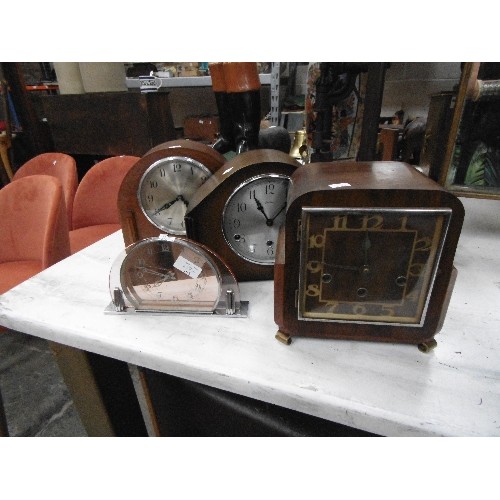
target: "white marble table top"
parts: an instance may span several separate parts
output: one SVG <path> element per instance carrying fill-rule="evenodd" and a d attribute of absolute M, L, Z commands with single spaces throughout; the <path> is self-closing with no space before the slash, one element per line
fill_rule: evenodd
<path fill-rule="evenodd" d="M 288 347 L 274 339 L 277 328 L 273 320 L 273 281 L 241 283 L 241 299 L 250 301 L 248 318 L 192 317 L 145 315 L 108 315 L 103 312 L 109 302 L 108 275 L 113 261 L 123 248 L 122 234 L 118 232 L 46 270 L 0 297 L 0 324 L 12 329 L 272 403 L 375 433 L 390 436 L 430 436 L 434 435 L 481 436 L 500 435 L 500 201 L 463 198 L 466 218 L 455 261 L 458 277 L 443 329 L 437 337 L 438 347 L 428 355 L 420 352 L 416 346 L 298 338 Z"/>

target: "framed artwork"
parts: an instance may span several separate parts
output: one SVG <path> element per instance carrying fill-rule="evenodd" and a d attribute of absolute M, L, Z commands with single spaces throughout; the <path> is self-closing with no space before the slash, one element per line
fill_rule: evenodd
<path fill-rule="evenodd" d="M 463 63 L 461 76 L 452 123 L 442 170 L 438 180 L 444 187 L 458 195 L 471 197 L 500 199 L 500 63 Z"/>

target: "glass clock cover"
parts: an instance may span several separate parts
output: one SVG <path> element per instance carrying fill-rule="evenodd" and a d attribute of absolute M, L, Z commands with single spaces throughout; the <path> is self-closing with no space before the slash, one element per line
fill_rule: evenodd
<path fill-rule="evenodd" d="M 266 265 L 273 265 L 275 261 L 276 247 L 279 227 L 284 222 L 288 188 L 290 180 L 288 176 L 276 174 L 268 174 L 253 177 L 238 187 L 228 200 L 224 208 L 222 224 L 224 237 L 231 248 L 241 257 L 251 262 Z"/>
<path fill-rule="evenodd" d="M 178 156 L 170 156 L 156 161 L 145 171 L 139 183 L 137 194 L 140 206 L 145 216 L 158 228 L 169 233 L 179 235 L 185 234 L 184 218 L 187 207 L 195 191 L 210 177 L 211 173 L 209 169 L 199 162 L 191 158 Z"/>
<path fill-rule="evenodd" d="M 451 209 L 365 208 L 304 208 L 302 210 L 301 257 L 299 287 L 299 318 L 303 320 L 366 322 L 388 324 L 421 325 L 424 320 L 427 305 L 451 215 Z"/>

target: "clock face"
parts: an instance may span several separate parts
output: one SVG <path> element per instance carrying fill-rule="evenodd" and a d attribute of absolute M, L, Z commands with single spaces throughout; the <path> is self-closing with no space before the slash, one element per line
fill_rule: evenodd
<path fill-rule="evenodd" d="M 218 303 L 220 294 L 220 276 L 218 271 L 211 260 L 193 246 L 182 240 L 167 237 L 167 239 L 161 238 L 145 239 L 133 245 L 129 250 L 121 265 L 120 272 L 120 281 L 124 294 L 136 310 L 149 311 L 183 311 L 212 312 Z"/>
<path fill-rule="evenodd" d="M 236 188 L 228 199 L 223 210 L 222 223 L 223 234 L 227 243 L 234 252 L 245 260 L 262 265 L 273 265 L 275 260 L 276 246 L 279 228 L 285 218 L 287 195 L 290 180 L 288 176 L 276 174 L 268 174 L 255 176 Z"/>
<path fill-rule="evenodd" d="M 161 159 L 153 163 L 144 173 L 138 185 L 138 202 L 145 216 L 157 227 L 161 230 L 172 234 L 185 235 L 184 216 L 188 205 L 194 193 L 207 179 L 211 174 L 210 170 L 199 162 L 191 158 L 180 156 L 169 156 Z"/>
<path fill-rule="evenodd" d="M 424 322 L 426 309 L 451 216 L 451 209 L 367 208 L 304 208 L 302 209 L 301 252 L 299 287 L 299 320 L 338 321 L 419 326 Z"/>

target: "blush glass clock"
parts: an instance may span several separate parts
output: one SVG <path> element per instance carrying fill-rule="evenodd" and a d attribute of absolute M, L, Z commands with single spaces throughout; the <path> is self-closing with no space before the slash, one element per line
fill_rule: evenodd
<path fill-rule="evenodd" d="M 275 260 L 276 244 L 279 226 L 284 222 L 289 180 L 289 176 L 268 174 L 256 176 L 238 186 L 227 201 L 222 214 L 222 221 L 223 233 L 228 245 L 242 258 L 261 265 L 273 265 Z"/>
<path fill-rule="evenodd" d="M 207 248 L 187 239 L 166 235 L 143 239 L 129 246 L 115 260 L 109 275 L 109 288 L 113 303 L 108 307 L 108 312 L 141 312 L 207 314 L 219 314 L 237 317 L 247 316 L 248 303 L 240 301 L 239 287 L 232 272 L 216 254 Z"/>
<path fill-rule="evenodd" d="M 413 209 L 409 208 L 380 208 L 376 209 L 350 208 L 304 208 L 302 209 L 301 256 L 299 287 L 299 318 L 303 320 L 370 322 L 385 324 L 423 325 L 426 308 L 451 216 L 451 210 L 444 208 Z"/>

